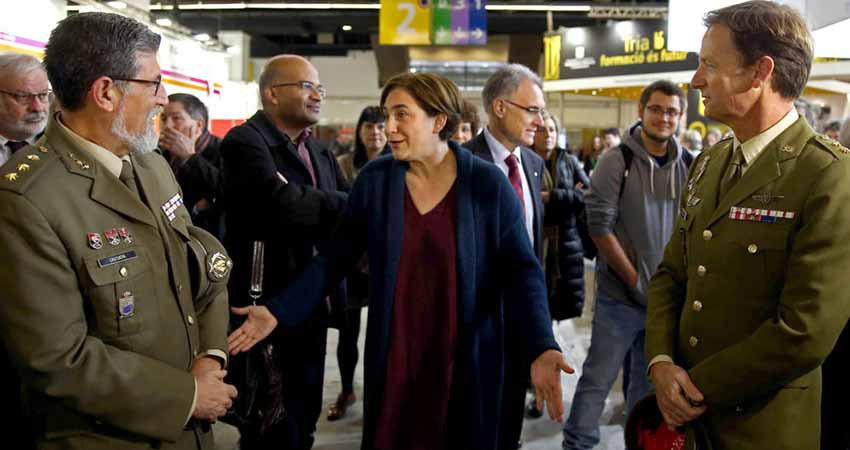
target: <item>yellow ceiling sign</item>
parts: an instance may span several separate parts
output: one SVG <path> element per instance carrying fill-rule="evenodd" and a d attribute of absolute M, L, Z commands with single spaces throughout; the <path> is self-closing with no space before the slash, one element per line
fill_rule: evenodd
<path fill-rule="evenodd" d="M 380 23 L 379 44 L 384 45 L 427 45 L 431 43 L 430 31 L 432 14 L 429 0 L 381 0 L 381 6 L 379 19 Z"/>

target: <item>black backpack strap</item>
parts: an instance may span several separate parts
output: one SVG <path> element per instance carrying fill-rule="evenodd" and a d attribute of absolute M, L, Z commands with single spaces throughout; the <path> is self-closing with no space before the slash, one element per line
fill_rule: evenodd
<path fill-rule="evenodd" d="M 623 154 L 624 165 L 624 169 L 619 190 L 618 199 L 622 197 L 623 192 L 625 183 L 629 173 L 632 163 L 634 155 L 632 150 L 624 144 L 620 144 L 618 148 Z"/>
<path fill-rule="evenodd" d="M 683 148 L 681 148 L 682 154 L 682 159 L 685 163 L 686 167 L 689 168 L 694 160 L 694 156 L 687 150 Z"/>

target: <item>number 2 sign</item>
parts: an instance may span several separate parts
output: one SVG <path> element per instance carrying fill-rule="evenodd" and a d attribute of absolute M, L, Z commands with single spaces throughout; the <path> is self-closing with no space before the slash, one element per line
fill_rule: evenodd
<path fill-rule="evenodd" d="M 431 10 L 428 0 L 381 0 L 379 44 L 384 45 L 427 45 L 431 43 L 430 35 L 431 21 Z"/>

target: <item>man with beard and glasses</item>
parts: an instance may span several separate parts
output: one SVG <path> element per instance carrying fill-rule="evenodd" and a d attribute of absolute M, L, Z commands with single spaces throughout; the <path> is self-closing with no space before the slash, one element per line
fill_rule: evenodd
<path fill-rule="evenodd" d="M 39 60 L 29 55 L 7 53 L 9 54 L 0 54 L 0 167 L 17 151 L 32 143 L 43 133 L 47 120 L 50 91 L 46 74 Z"/>
<path fill-rule="evenodd" d="M 597 293 L 590 346 L 574 396 L 570 413 L 564 428 L 563 448 L 573 450 L 590 449 L 600 442 L 599 420 L 608 394 L 621 368 L 630 376 L 625 395 L 627 412 L 650 390 L 644 353 L 647 287 L 671 235 L 691 157 L 679 144 L 675 135 L 686 107 L 684 92 L 676 85 L 663 79 L 652 83 L 643 90 L 638 105 L 639 121 L 627 129 L 621 144 L 602 153 L 590 181 L 590 191 L 584 196 L 589 233 L 599 251 L 597 262 Z M 623 367 L 627 351 L 630 355 L 628 367 Z"/>
<path fill-rule="evenodd" d="M 50 119 L 43 137 L 11 157 L 0 173 L 0 260 L 5 262 L 0 273 L 0 337 L 25 388 L 26 409 L 37 448 L 131 449 L 142 448 L 209 450 L 214 448 L 210 424 L 226 412 L 237 392 L 226 383 L 227 282 L 232 263 L 215 237 L 192 225 L 169 166 L 161 156 L 152 152 L 158 139 L 152 122 L 167 100 L 156 58 L 160 37 L 135 20 L 112 14 L 82 13 L 63 19 L 52 32 L 45 51 L 45 67 L 61 111 Z"/>

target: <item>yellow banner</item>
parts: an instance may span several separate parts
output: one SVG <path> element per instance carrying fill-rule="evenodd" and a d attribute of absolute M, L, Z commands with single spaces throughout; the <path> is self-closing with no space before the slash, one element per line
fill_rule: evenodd
<path fill-rule="evenodd" d="M 430 31 L 431 25 L 431 9 L 429 0 L 381 0 L 379 41 L 381 45 L 431 45 Z"/>

